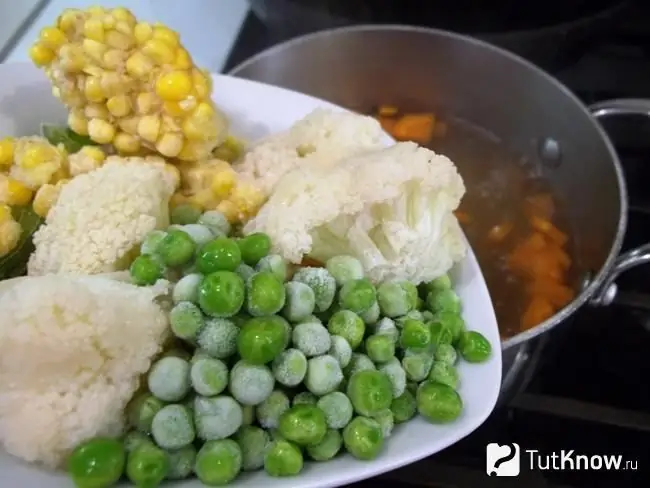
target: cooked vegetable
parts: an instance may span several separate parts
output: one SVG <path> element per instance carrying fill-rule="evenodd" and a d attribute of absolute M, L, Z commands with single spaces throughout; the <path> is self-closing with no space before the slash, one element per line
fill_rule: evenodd
<path fill-rule="evenodd" d="M 28 207 L 10 207 L 6 205 L 0 204 L 0 280 L 12 278 L 24 274 L 29 256 L 33 250 L 32 235 L 43 221 Z"/>

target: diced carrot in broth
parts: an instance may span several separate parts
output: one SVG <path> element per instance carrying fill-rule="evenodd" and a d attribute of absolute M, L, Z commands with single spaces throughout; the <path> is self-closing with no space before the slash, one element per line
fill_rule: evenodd
<path fill-rule="evenodd" d="M 471 216 L 467 213 L 463 211 L 459 210 L 455 210 L 454 214 L 459 222 L 462 224 L 466 224 L 471 222 Z"/>
<path fill-rule="evenodd" d="M 381 117 L 381 116 L 377 118 L 383 130 L 392 136 L 396 122 L 396 119 L 385 117 Z"/>
<path fill-rule="evenodd" d="M 555 307 L 561 308 L 568 304 L 574 297 L 574 293 L 572 289 L 561 283 L 554 281 L 543 279 L 536 279 L 527 286 L 527 292 L 532 295 L 543 297 Z"/>
<path fill-rule="evenodd" d="M 561 247 L 565 245 L 568 239 L 568 236 L 555 227 L 550 221 L 542 218 L 538 216 L 531 216 L 530 223 L 532 227 L 545 235 L 554 242 Z"/>
<path fill-rule="evenodd" d="M 552 317 L 555 312 L 553 305 L 545 298 L 540 296 L 534 296 L 530 302 L 521 319 L 521 326 L 524 331 L 536 326 L 551 317 Z"/>
<path fill-rule="evenodd" d="M 435 117 L 431 114 L 407 114 L 397 119 L 391 135 L 399 140 L 408 140 L 417 142 L 424 145 L 430 142 L 433 135 L 433 130 L 435 123 Z"/>

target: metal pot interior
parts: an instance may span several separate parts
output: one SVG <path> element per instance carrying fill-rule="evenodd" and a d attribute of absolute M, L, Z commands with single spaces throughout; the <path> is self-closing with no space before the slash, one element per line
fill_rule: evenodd
<path fill-rule="evenodd" d="M 338 29 L 301 37 L 272 48 L 235 68 L 231 74 L 293 89 L 319 97 L 356 111 L 365 112 L 382 103 L 434 112 L 442 117 L 454 117 L 484 129 L 515 153 L 521 155 L 550 185 L 556 198 L 561 202 L 573 246 L 573 284 L 578 295 L 571 305 L 536 328 L 548 329 L 586 300 L 589 290 L 581 292 L 582 279 L 587 272 L 600 278 L 619 250 L 621 228 L 624 223 L 625 191 L 618 172 L 616 157 L 607 138 L 582 104 L 566 89 L 552 78 L 520 58 L 476 40 L 442 31 L 404 27 L 368 27 Z M 531 330 L 507 340 L 504 345 L 511 345 L 536 334 Z M 484 152 L 476 151 L 475 158 L 486 157 Z"/>

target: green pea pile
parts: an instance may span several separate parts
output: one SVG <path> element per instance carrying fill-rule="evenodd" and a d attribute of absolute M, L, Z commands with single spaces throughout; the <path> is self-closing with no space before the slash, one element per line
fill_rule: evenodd
<path fill-rule="evenodd" d="M 168 350 L 154 362 L 146 378 L 146 388 L 128 405 L 129 430 L 121 440 L 101 438 L 88 440 L 73 452 L 69 464 L 70 473 L 79 488 L 110 487 L 124 476 L 138 486 L 154 487 L 166 480 L 177 480 L 195 476 L 208 487 L 229 484 L 242 472 L 264 469 L 271 477 L 299 475 L 307 458 L 319 462 L 330 460 L 345 450 L 360 461 L 377 458 L 395 425 L 411 420 L 417 413 L 433 423 L 450 423 L 461 415 L 463 403 L 457 391 L 459 377 L 456 367 L 459 357 L 474 364 L 488 360 L 492 346 L 479 332 L 466 330 L 461 314 L 461 303 L 446 275 L 419 287 L 405 281 L 388 281 L 377 286 L 364 277 L 362 263 L 350 256 L 335 256 L 322 267 L 290 267 L 279 255 L 269 254 L 272 242 L 264 233 L 237 237 L 221 213 L 210 211 L 202 214 L 181 206 L 173 217 L 176 223 L 166 230 L 149 234 L 130 270 L 133 282 L 146 287 L 161 278 L 175 279 L 169 320 L 174 339 Z"/>

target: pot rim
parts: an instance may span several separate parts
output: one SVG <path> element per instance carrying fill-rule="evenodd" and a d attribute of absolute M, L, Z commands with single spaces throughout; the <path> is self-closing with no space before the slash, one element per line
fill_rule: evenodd
<path fill-rule="evenodd" d="M 403 32 L 421 35 L 430 35 L 449 38 L 457 42 L 471 44 L 478 48 L 491 51 L 495 54 L 505 57 L 524 66 L 534 72 L 579 107 L 590 121 L 605 145 L 614 168 L 619 190 L 619 205 L 620 211 L 616 234 L 605 261 L 589 282 L 571 302 L 548 319 L 534 327 L 501 341 L 502 351 L 521 344 L 550 330 L 571 316 L 592 297 L 601 286 L 611 271 L 621 250 L 627 226 L 628 214 L 628 193 L 621 162 L 611 140 L 601 125 L 593 116 L 586 105 L 562 83 L 529 61 L 513 53 L 482 40 L 466 35 L 440 29 L 396 24 L 377 25 L 362 24 L 328 29 L 296 37 L 272 46 L 249 58 L 231 69 L 228 74 L 234 76 L 261 60 L 280 53 L 297 45 L 324 37 L 351 32 Z"/>

